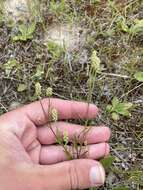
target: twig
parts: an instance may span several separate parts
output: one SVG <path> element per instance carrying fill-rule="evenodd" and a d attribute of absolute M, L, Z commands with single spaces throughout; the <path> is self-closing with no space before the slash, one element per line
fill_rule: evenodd
<path fill-rule="evenodd" d="M 0 79 L 3 79 L 1 80 L 5 79 L 9 80 L 14 81 L 20 82 L 21 81 L 15 78 L 11 77 L 2 76 L 1 78 L 0 76 Z"/>
<path fill-rule="evenodd" d="M 67 57 L 69 66 L 71 73 L 73 71 L 70 58 L 70 55 L 67 51 Z"/>
<path fill-rule="evenodd" d="M 130 78 L 131 80 L 131 77 L 126 75 L 117 74 L 113 73 L 108 73 L 102 72 L 103 75 L 116 77 L 125 78 Z"/>
<path fill-rule="evenodd" d="M 123 99 L 122 98 L 135 90 L 140 87 L 143 86 L 143 83 L 141 83 L 141 84 L 132 89 L 121 96 L 119 99 Z"/>
<path fill-rule="evenodd" d="M 8 112 L 8 110 L 0 101 L 0 104 L 5 111 Z"/>
<path fill-rule="evenodd" d="M 125 163 L 128 168 L 129 166 L 129 164 L 124 162 L 124 159 L 115 149 L 111 148 L 111 149 L 114 153 L 121 161 Z"/>
<path fill-rule="evenodd" d="M 41 103 L 42 110 L 46 119 L 48 123 L 49 124 L 48 125 L 56 140 L 58 141 L 59 138 L 58 137 L 54 130 L 53 130 L 50 119 L 51 104 L 50 97 L 49 99 L 49 106 L 48 113 L 48 117 L 47 116 L 46 112 L 45 111 L 44 107 L 41 100 L 40 101 L 40 105 Z M 62 146 L 69 160 L 73 159 L 72 158 L 72 156 L 65 146 L 62 140 L 64 139 L 60 139 L 60 142 L 58 142 L 60 146 L 61 145 Z M 49 117 L 49 123 L 48 120 L 48 118 Z"/>
<path fill-rule="evenodd" d="M 56 97 L 61 98 L 67 100 L 69 99 L 67 98 L 66 97 L 61 95 L 57 93 L 54 93 L 53 91 L 53 95 L 58 96 Z"/>

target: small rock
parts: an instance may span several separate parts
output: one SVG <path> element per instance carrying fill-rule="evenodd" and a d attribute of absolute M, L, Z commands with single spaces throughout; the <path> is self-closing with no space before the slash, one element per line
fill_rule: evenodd
<path fill-rule="evenodd" d="M 80 55 L 79 59 L 79 63 L 82 65 L 86 64 L 88 60 L 88 52 L 85 48 Z"/>
<path fill-rule="evenodd" d="M 11 111 L 17 108 L 22 106 L 23 105 L 19 102 L 14 101 L 12 102 L 11 103 L 9 107 L 9 111 Z"/>
<path fill-rule="evenodd" d="M 64 48 L 68 51 L 72 51 L 73 50 L 78 49 L 84 44 L 85 38 L 85 32 L 82 31 L 82 27 L 81 29 L 79 26 L 67 24 L 62 24 L 58 25 L 55 25 L 50 27 L 45 35 L 45 39 L 44 42 L 45 44 L 49 42 L 47 41 L 52 41 L 63 48 Z"/>
<path fill-rule="evenodd" d="M 5 14 L 6 16 L 7 17 L 15 21 L 17 21 L 24 18 L 28 18 L 29 16 L 29 11 L 27 3 L 27 0 L 6 0 L 4 3 Z"/>
<path fill-rule="evenodd" d="M 110 185 L 114 184 L 116 180 L 116 175 L 112 172 L 111 172 L 108 174 L 107 181 L 109 184 Z"/>

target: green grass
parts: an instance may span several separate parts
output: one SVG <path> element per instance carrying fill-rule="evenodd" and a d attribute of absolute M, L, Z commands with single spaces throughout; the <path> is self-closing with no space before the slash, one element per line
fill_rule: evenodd
<path fill-rule="evenodd" d="M 54 97 L 87 101 L 91 101 L 99 106 L 102 110 L 102 116 L 91 122 L 94 124 L 106 124 L 112 129 L 112 138 L 110 142 L 111 148 L 111 153 L 114 157 L 114 162 L 107 171 L 108 176 L 112 176 L 112 180 L 107 177 L 106 185 L 100 189 L 127 189 L 139 190 L 143 188 L 142 180 L 143 140 L 142 125 L 143 127 L 143 84 L 142 80 L 143 64 L 143 28 L 137 25 L 135 20 L 142 21 L 143 17 L 142 13 L 143 7 L 143 0 L 111 1 L 84 1 L 78 0 L 66 1 L 62 0 L 60 4 L 55 1 L 32 1 L 36 3 L 28 6 L 31 12 L 30 22 L 20 21 L 10 27 L 3 13 L 4 8 L 0 7 L 0 58 L 1 62 L 0 69 L 0 112 L 1 114 L 13 108 L 13 105 L 25 104 L 37 99 L 35 87 L 40 88 L 40 94 L 41 98 L 47 96 L 47 88 L 52 88 Z M 61 23 L 68 23 L 71 25 L 75 23 L 81 27 L 81 33 L 86 30 L 86 40 L 83 46 L 79 46 L 76 50 L 67 52 L 64 48 L 57 45 L 51 41 L 45 44 L 44 39 L 45 33 L 51 26 Z M 107 112 L 106 108 L 109 104 L 113 109 L 113 100 L 116 96 L 120 103 L 126 107 L 124 103 L 131 103 L 133 106 L 128 115 L 118 113 L 121 110 L 117 109 Z M 100 72 L 94 73 L 91 71 L 93 61 L 90 60 L 95 50 L 100 61 Z M 25 26 L 30 23 L 36 23 L 32 32 L 28 33 L 28 28 L 23 27 L 22 33 L 19 29 L 21 25 Z M 118 120 L 113 120 L 112 115 L 116 111 L 119 115 Z M 12 39 L 14 35 L 20 38 L 14 42 Z M 127 111 L 124 107 L 122 107 L 122 111 Z M 92 81 L 89 86 L 89 78 Z M 85 58 L 81 53 L 84 52 Z M 131 29 L 135 31 L 137 32 L 131 32 Z"/>

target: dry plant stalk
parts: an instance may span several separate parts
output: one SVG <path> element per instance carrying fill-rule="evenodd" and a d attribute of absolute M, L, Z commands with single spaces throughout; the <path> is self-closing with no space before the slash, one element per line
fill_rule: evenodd
<path fill-rule="evenodd" d="M 84 158 L 86 157 L 88 152 L 88 148 L 86 140 L 87 133 L 92 129 L 90 128 L 92 127 L 88 126 L 88 120 L 86 120 L 85 126 L 83 130 L 77 136 L 75 133 L 74 139 L 73 137 L 72 142 L 69 143 L 68 138 L 68 134 L 61 134 L 60 130 L 57 127 L 56 132 L 54 131 L 51 125 L 51 121 L 57 122 L 58 120 L 58 113 L 56 113 L 56 109 L 55 109 L 53 114 L 52 112 L 53 108 L 51 106 L 51 102 L 50 98 L 52 95 L 52 90 L 53 89 L 49 88 L 47 90 L 47 96 L 49 97 L 49 101 L 48 116 L 46 113 L 43 105 L 41 99 L 40 102 L 43 112 L 48 124 L 48 126 L 53 134 L 58 144 L 63 147 L 63 149 L 69 160 L 75 159 Z M 92 95 L 94 88 L 96 78 L 97 74 L 101 72 L 100 61 L 99 56 L 98 58 L 97 53 L 95 50 L 92 52 L 91 61 L 91 66 L 89 72 L 89 76 L 88 83 L 89 91 L 87 99 L 88 104 L 87 109 L 86 115 L 88 115 L 89 109 L 89 104 L 90 104 L 92 99 Z M 81 119 L 80 116 L 81 115 L 78 115 L 79 119 Z"/>
<path fill-rule="evenodd" d="M 68 140 L 68 136 L 65 136 L 62 134 L 61 133 L 57 127 L 56 132 L 53 129 L 51 123 L 53 120 L 52 117 L 52 109 L 55 109 L 51 107 L 51 101 L 49 97 L 49 102 L 48 115 L 46 112 L 43 105 L 42 101 L 40 99 L 40 102 L 43 112 L 48 124 L 48 126 L 53 134 L 55 138 L 57 143 L 61 146 L 62 146 L 64 151 L 66 155 L 68 160 L 70 160 L 84 158 L 86 157 L 88 153 L 88 149 L 86 140 L 86 136 L 88 132 L 91 128 L 87 126 L 83 129 L 79 135 L 76 135 L 75 133 L 74 139 L 73 137 L 72 142 L 69 143 Z M 58 118 L 57 117 L 54 121 L 55 122 L 57 122 Z M 88 113 L 88 109 L 87 107 L 87 111 Z M 65 141 L 66 138 L 66 143 Z"/>

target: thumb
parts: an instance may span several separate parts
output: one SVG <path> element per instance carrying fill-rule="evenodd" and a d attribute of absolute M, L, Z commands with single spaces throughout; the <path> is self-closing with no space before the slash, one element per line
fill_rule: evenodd
<path fill-rule="evenodd" d="M 81 160 L 76 160 L 64 162 L 58 164 L 47 166 L 40 166 L 37 173 L 38 175 L 36 181 L 37 181 L 36 186 L 38 186 L 40 190 L 45 189 L 64 190 L 79 189 L 83 189 L 87 188 L 100 186 L 104 184 L 105 178 L 105 172 L 102 166 L 99 162 L 93 160 L 83 159 L 79 159 Z"/>

